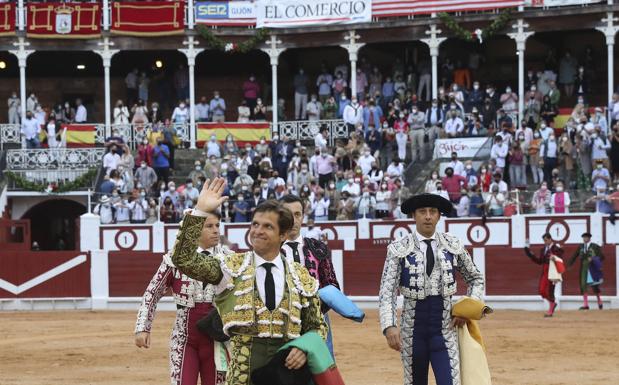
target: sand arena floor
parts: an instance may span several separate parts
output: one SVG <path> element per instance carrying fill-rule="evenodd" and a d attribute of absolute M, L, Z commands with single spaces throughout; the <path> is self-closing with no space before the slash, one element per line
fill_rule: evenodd
<path fill-rule="evenodd" d="M 89 384 L 112 385 L 147 385 L 168 384 L 168 339 L 174 314 L 170 312 L 160 312 L 156 317 L 150 350 L 140 350 L 133 345 L 134 312 L 38 312 L 0 313 L 0 385 L 84 385 Z M 592 310 L 588 312 L 559 312 L 553 319 L 544 319 L 540 312 L 498 311 L 483 322 L 482 329 L 489 353 L 489 362 L 495 385 L 580 385 L 619 384 L 619 311 L 604 311 Z M 337 361 L 347 385 L 365 385 L 402 384 L 402 372 L 398 354 L 388 348 L 379 330 L 376 311 L 369 311 L 365 321 L 361 326 L 333 315 Z"/>

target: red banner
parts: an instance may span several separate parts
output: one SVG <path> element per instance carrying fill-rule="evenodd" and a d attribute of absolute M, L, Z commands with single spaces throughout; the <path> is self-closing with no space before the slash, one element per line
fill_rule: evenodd
<path fill-rule="evenodd" d="M 27 36 L 33 38 L 95 38 L 100 36 L 101 32 L 101 5 L 98 3 L 65 3 L 56 2 L 52 3 L 36 3 L 28 4 L 27 9 Z"/>
<path fill-rule="evenodd" d="M 0 36 L 7 36 L 15 34 L 16 18 L 16 11 L 14 3 L 0 3 Z"/>
<path fill-rule="evenodd" d="M 184 1 L 151 1 L 147 2 L 125 1 L 116 1 L 112 3 L 112 19 L 111 32 L 117 34 L 124 35 L 147 36 L 156 36 L 180 34 L 184 33 L 184 24 L 185 6 Z"/>

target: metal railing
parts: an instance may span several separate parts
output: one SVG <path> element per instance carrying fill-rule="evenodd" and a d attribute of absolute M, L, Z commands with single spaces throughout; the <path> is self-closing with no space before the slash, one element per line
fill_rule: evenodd
<path fill-rule="evenodd" d="M 348 128 L 346 124 L 343 120 L 321 120 L 317 121 L 290 121 L 278 122 L 279 136 L 285 136 L 292 140 L 313 140 L 319 132 L 322 127 L 327 127 L 329 134 L 329 143 L 332 147 L 337 139 L 349 138 Z"/>

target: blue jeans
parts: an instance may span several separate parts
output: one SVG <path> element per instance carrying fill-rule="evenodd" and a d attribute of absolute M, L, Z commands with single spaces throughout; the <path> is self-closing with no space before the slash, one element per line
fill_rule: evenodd
<path fill-rule="evenodd" d="M 34 137 L 30 139 L 26 139 L 26 145 L 28 149 L 35 149 L 40 148 L 40 143 L 37 137 Z"/>

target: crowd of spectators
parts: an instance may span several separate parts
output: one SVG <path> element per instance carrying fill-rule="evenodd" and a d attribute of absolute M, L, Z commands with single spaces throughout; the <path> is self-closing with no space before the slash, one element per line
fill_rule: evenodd
<path fill-rule="evenodd" d="M 177 188 L 169 179 L 174 167 L 174 148 L 180 144 L 176 129 L 189 121 L 187 67 L 180 65 L 174 75 L 174 88 L 178 102 L 168 119 L 164 118 L 157 102 L 148 102 L 152 76 L 135 69 L 125 77 L 127 107 L 120 99 L 113 110 L 114 127 L 131 123 L 139 141 L 134 157 L 117 128 L 106 141 L 108 151 L 103 161 L 107 176 L 105 194 L 114 197 L 114 190 L 130 204 L 143 195 L 146 203 L 161 201 L 158 215 L 163 221 L 178 222 L 184 210 L 194 204 L 193 190 L 199 191 L 206 178 L 222 176 L 228 179 L 229 204 L 222 208 L 224 221 L 239 222 L 249 221 L 253 209 L 261 200 L 296 193 L 303 199 L 308 217 L 318 221 L 340 219 L 399 217 L 398 205 L 411 191 L 403 182 L 404 164 L 428 160 L 436 138 L 487 136 L 493 140 L 490 158 L 486 163 L 458 161 L 456 153 L 441 177 L 437 171 L 426 185 L 425 191 L 442 195 L 454 202 L 454 216 L 506 215 L 526 208 L 539 213 L 564 213 L 570 210 L 570 192 L 577 189 L 593 191 L 592 203 L 602 211 L 611 188 L 619 181 L 619 95 L 615 94 L 606 108 L 589 106 L 591 79 L 589 49 L 579 61 L 567 50 L 558 61 L 550 54 L 541 70 L 527 70 L 524 95 L 518 95 L 508 84 L 501 87 L 476 80 L 476 67 L 444 59 L 440 66 L 440 85 L 437 99 L 431 99 L 429 62 L 422 60 L 413 67 L 396 58 L 389 68 L 379 68 L 362 56 L 356 74 L 356 94 L 350 95 L 349 68 L 343 64 L 330 70 L 325 63 L 318 74 L 308 74 L 300 67 L 294 76 L 294 119 L 305 120 L 343 119 L 348 129 L 348 137 L 329 146 L 329 133 L 323 129 L 315 136 L 313 146 L 275 135 L 270 141 L 263 137 L 259 143 L 239 143 L 231 136 L 222 142 L 212 136 L 203 147 L 204 155 L 187 182 Z M 237 121 L 266 121 L 269 108 L 262 103 L 262 86 L 252 73 L 242 85 L 243 102 L 237 109 Z M 219 92 L 215 91 L 211 100 L 202 95 L 194 108 L 196 122 L 234 120 Z M 29 99 L 29 112 L 22 125 L 29 147 L 34 147 L 40 135 L 35 135 L 37 104 Z M 45 116 L 44 122 L 59 116 L 61 122 L 78 122 L 77 111 L 70 106 Z M 554 123 L 560 108 L 571 101 L 576 102 L 563 128 L 557 130 Z M 528 190 L 531 184 L 536 186 L 530 202 L 521 202 L 511 192 Z M 18 100 L 15 94 L 9 99 L 9 119 L 18 119 Z M 279 120 L 286 120 L 285 100 L 279 100 Z M 517 114 L 519 98 L 524 99 L 524 113 L 520 118 Z M 140 212 L 134 219 L 130 212 L 129 220 L 145 220 Z"/>

